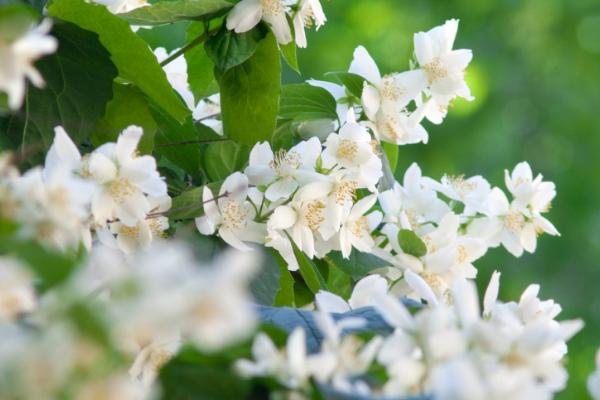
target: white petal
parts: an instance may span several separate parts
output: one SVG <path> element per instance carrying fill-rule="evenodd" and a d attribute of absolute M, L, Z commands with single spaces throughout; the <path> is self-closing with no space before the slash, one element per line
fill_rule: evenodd
<path fill-rule="evenodd" d="M 423 299 L 427 301 L 429 305 L 435 306 L 438 305 L 438 300 L 430 286 L 426 282 L 423 278 L 411 271 L 412 270 L 407 269 L 404 274 L 405 279 L 407 284 Z"/>
<path fill-rule="evenodd" d="M 298 183 L 291 177 L 287 177 L 276 181 L 268 187 L 265 193 L 266 198 L 271 201 L 276 201 L 280 199 L 288 199 L 291 195 L 298 187 Z"/>
<path fill-rule="evenodd" d="M 344 299 L 339 296 L 329 292 L 320 290 L 315 296 L 315 302 L 317 306 L 318 310 L 323 311 L 330 313 L 342 313 L 350 311 L 350 307 Z"/>
<path fill-rule="evenodd" d="M 229 30 L 234 30 L 238 33 L 247 32 L 260 22 L 262 15 L 262 8 L 259 0 L 242 0 L 229 12 L 226 23 Z"/>
<path fill-rule="evenodd" d="M 362 46 L 358 46 L 354 51 L 353 60 L 348 71 L 361 76 L 375 86 L 379 86 L 381 82 L 381 75 L 377 66 L 375 62 L 366 49 Z"/>
<path fill-rule="evenodd" d="M 116 148 L 116 155 L 119 162 L 123 163 L 132 157 L 137 148 L 139 142 L 143 134 L 142 128 L 133 125 L 126 128 L 120 135 L 117 141 Z"/>
<path fill-rule="evenodd" d="M 490 315 L 493 308 L 497 301 L 499 289 L 500 272 L 494 271 L 492 275 L 489 283 L 485 292 L 483 304 L 484 306 L 484 315 Z"/>

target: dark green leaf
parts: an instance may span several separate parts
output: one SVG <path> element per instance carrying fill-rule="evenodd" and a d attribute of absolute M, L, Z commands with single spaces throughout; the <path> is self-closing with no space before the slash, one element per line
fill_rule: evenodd
<path fill-rule="evenodd" d="M 420 257 L 424 256 L 427 252 L 427 248 L 424 242 L 411 230 L 405 229 L 401 229 L 398 234 L 398 238 L 399 244 L 403 252 L 412 255 L 416 257 Z"/>
<path fill-rule="evenodd" d="M 154 145 L 154 137 L 157 126 L 150 112 L 146 98 L 136 87 L 129 85 L 115 84 L 113 86 L 113 99 L 107 104 L 105 116 L 99 120 L 94 131 L 91 136 L 92 144 L 97 147 L 106 142 L 115 142 L 120 132 L 130 125 L 136 125 L 143 128 L 144 134 L 138 147 L 140 152 L 146 154 L 151 153 Z"/>
<path fill-rule="evenodd" d="M 365 79 L 359 75 L 347 72 L 332 72 L 325 75 L 330 76 L 336 78 L 341 84 L 345 86 L 349 93 L 356 97 L 360 99 L 362 95 Z"/>
<path fill-rule="evenodd" d="M 247 146 L 236 143 L 232 141 L 215 142 L 208 146 L 204 149 L 202 161 L 203 168 L 207 175 L 209 181 L 219 181 L 223 180 L 234 172 L 241 170 L 247 162 L 250 150 Z"/>
<path fill-rule="evenodd" d="M 152 115 L 158 126 L 154 140 L 155 144 L 155 153 L 166 157 L 173 163 L 184 170 L 193 177 L 200 178 L 200 147 L 203 142 L 214 140 L 220 140 L 220 137 L 214 133 L 211 129 L 201 124 L 195 124 L 189 116 L 182 125 L 165 113 L 156 107 L 151 106 L 150 109 Z"/>
<path fill-rule="evenodd" d="M 218 69 L 222 73 L 233 67 L 240 65 L 249 59 L 256 51 L 259 43 L 265 36 L 265 32 L 258 26 L 248 32 L 238 33 L 229 30 L 224 26 L 218 33 L 207 40 L 204 46 L 207 54 Z"/>
<path fill-rule="evenodd" d="M 36 66 L 46 82 L 45 88 L 39 89 L 29 85 L 27 90 L 24 107 L 18 112 L 6 118 L 0 118 L 0 143 L 4 143 L 14 148 L 22 144 L 32 144 L 47 149 L 53 140 L 55 126 L 62 125 L 76 142 L 82 142 L 91 134 L 98 119 L 104 115 L 106 103 L 111 99 L 113 80 L 118 73 L 110 59 L 110 55 L 99 42 L 96 35 L 71 24 L 57 23 L 52 33 L 59 39 L 60 44 L 56 53 L 41 59 Z"/>
<path fill-rule="evenodd" d="M 352 290 L 352 279 L 350 274 L 349 274 L 333 263 L 329 262 L 325 262 L 328 268 L 327 279 L 327 285 L 329 291 L 342 297 L 343 298 L 347 299 L 350 297 Z"/>
<path fill-rule="evenodd" d="M 295 84 L 285 85 L 282 87 L 280 108 L 280 116 L 284 118 L 297 120 L 298 121 L 318 119 L 337 119 L 336 106 L 336 102 L 333 96 L 325 89 L 304 83 L 300 84 Z"/>
<path fill-rule="evenodd" d="M 331 263 L 338 268 L 355 279 L 359 279 L 367 275 L 372 271 L 389 265 L 387 262 L 369 253 L 363 253 L 353 250 L 348 260 L 343 258 L 340 252 L 330 252 L 325 258 L 328 263 Z"/>
<path fill-rule="evenodd" d="M 311 260 L 293 243 L 294 250 L 294 254 L 298 262 L 299 267 L 299 271 L 306 284 L 312 293 L 315 294 L 322 289 L 327 290 L 327 285 L 323 277 L 312 260 Z"/>
<path fill-rule="evenodd" d="M 270 139 L 276 126 L 281 84 L 280 85 L 281 66 L 276 42 L 273 35 L 269 34 L 260 42 L 254 55 L 244 63 L 230 69 L 218 77 L 219 84 L 221 91 L 221 107 L 224 130 L 228 137 L 245 144 L 252 145 L 257 142 Z"/>
<path fill-rule="evenodd" d="M 275 254 L 265 249 L 261 253 L 261 268 L 251 281 L 249 287 L 254 299 L 258 304 L 269 305 L 293 305 L 293 296 L 292 298 L 292 303 L 280 304 L 277 300 L 282 296 L 289 296 L 288 288 L 283 288 L 280 283 L 282 280 L 285 281 L 286 277 L 280 263 L 278 261 Z M 293 280 L 288 270 L 287 275 L 292 281 L 293 285 Z M 290 291 L 293 295 L 293 286 Z"/>
<path fill-rule="evenodd" d="M 191 90 L 196 100 L 218 92 L 218 85 L 214 77 L 214 65 L 207 54 L 204 46 L 196 46 L 187 51 L 184 56 L 187 62 L 188 82 Z M 200 35 L 205 31 L 202 23 L 192 23 L 187 30 L 186 36 L 189 43 Z"/>
<path fill-rule="evenodd" d="M 234 6 L 229 2 L 225 0 L 165 0 L 158 1 L 148 6 L 138 8 L 123 14 L 118 15 L 135 25 L 157 25 L 171 23 L 182 20 L 210 19 L 221 14 Z"/>
<path fill-rule="evenodd" d="M 276 306 L 288 306 L 292 307 L 295 305 L 294 290 L 294 279 L 287 267 L 287 263 L 283 259 L 276 251 L 272 251 L 272 254 L 279 268 L 279 286 L 273 305 Z"/>
<path fill-rule="evenodd" d="M 50 15 L 76 24 L 83 28 L 97 33 L 101 42 L 111 55 L 111 59 L 117 67 L 121 77 L 134 83 L 154 102 L 166 111 L 178 121 L 183 122 L 190 112 L 175 92 L 167 80 L 164 72 L 153 53 L 145 42 L 133 32 L 127 22 L 110 13 L 105 6 L 85 2 L 84 0 L 54 0 L 48 8 Z M 95 73 L 94 69 L 89 69 L 90 73 Z M 86 95 L 91 91 L 85 90 Z"/>
<path fill-rule="evenodd" d="M 199 399 L 206 400 L 239 399 L 244 399 L 250 390 L 250 383 L 235 373 L 232 365 L 236 357 L 247 357 L 247 350 L 240 354 L 233 354 L 229 358 L 226 351 L 212 355 L 184 349 L 179 355 L 172 360 L 160 371 L 159 380 L 162 391 L 162 399 L 177 400 Z"/>

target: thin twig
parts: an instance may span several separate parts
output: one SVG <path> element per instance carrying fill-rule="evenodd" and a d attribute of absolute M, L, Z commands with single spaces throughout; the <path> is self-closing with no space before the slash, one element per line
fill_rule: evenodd
<path fill-rule="evenodd" d="M 233 193 L 227 191 L 213 198 L 208 200 L 204 200 L 200 203 L 168 210 L 163 212 L 159 212 L 148 214 L 145 219 L 150 219 L 169 215 L 170 213 L 191 210 L 197 208 L 201 205 L 203 205 L 212 201 L 216 201 L 219 199 L 227 197 Z"/>
<path fill-rule="evenodd" d="M 203 34 L 199 36 L 183 47 L 181 48 L 161 62 L 160 61 L 160 65 L 164 67 L 166 65 L 170 63 L 179 57 L 186 52 L 207 40 L 211 36 L 217 31 L 216 29 L 212 31 L 205 30 Z"/>

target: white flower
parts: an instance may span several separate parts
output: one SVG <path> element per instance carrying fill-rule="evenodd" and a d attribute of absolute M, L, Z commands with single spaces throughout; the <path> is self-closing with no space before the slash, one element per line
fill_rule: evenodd
<path fill-rule="evenodd" d="M 15 216 L 18 221 L 22 221 L 22 234 L 28 237 L 32 237 L 44 243 L 63 249 L 70 247 L 74 248 L 81 242 L 89 248 L 91 244 L 91 236 L 89 226 L 89 210 L 90 200 L 94 189 L 93 185 L 63 169 L 56 169 L 44 179 L 42 168 L 37 167 L 28 171 L 22 176 L 12 181 L 12 195 L 18 204 Z"/>
<path fill-rule="evenodd" d="M 382 215 L 378 210 L 368 215 L 364 214 L 373 207 L 377 199 L 377 195 L 370 195 L 358 201 L 349 211 L 346 217 L 342 219 L 342 225 L 339 232 L 339 247 L 344 258 L 349 258 L 352 248 L 354 248 L 361 252 L 369 253 L 375 244 L 373 239 L 370 233 L 381 223 Z"/>
<path fill-rule="evenodd" d="M 322 164 L 324 168 L 331 169 L 337 166 L 345 169 L 345 175 L 350 179 L 355 179 L 359 188 L 365 187 L 374 192 L 376 184 L 383 175 L 381 159 L 374 153 L 373 146 L 373 140 L 366 129 L 360 125 L 352 122 L 348 122 L 341 127 L 340 133 L 331 133 L 328 137 L 325 143 L 325 149 L 322 154 Z"/>
<path fill-rule="evenodd" d="M 433 116 L 427 114 L 428 118 L 435 122 L 440 122 L 440 117 L 440 109 L 444 110 L 441 114 L 445 114 L 449 102 L 457 96 L 470 100 L 473 99 L 464 78 L 464 72 L 472 58 L 471 50 L 462 49 L 456 50 L 452 49 L 458 28 L 458 19 L 447 20 L 444 25 L 436 27 L 427 32 L 419 32 L 414 34 L 414 42 L 416 58 L 421 68 L 420 72 L 424 74 L 428 85 L 427 93 L 431 97 L 434 107 L 429 106 L 433 112 Z"/>
<path fill-rule="evenodd" d="M 452 200 L 460 202 L 464 204 L 464 209 L 461 214 L 465 216 L 471 216 L 479 213 L 483 213 L 487 212 L 486 206 L 489 194 L 491 190 L 490 184 L 482 176 L 476 176 L 465 178 L 463 175 L 455 176 L 444 175 L 439 183 L 430 178 L 426 178 L 430 187 Z"/>
<path fill-rule="evenodd" d="M 30 80 L 34 86 L 40 88 L 44 86 L 44 80 L 33 64 L 38 59 L 45 55 L 53 53 L 56 51 L 58 44 L 56 39 L 48 34 L 51 28 L 51 23 L 50 19 L 45 19 L 38 25 L 28 27 L 17 28 L 23 30 L 23 34 L 19 36 L 14 40 L 3 40 L 0 43 L 0 57 L 3 61 L 0 64 L 0 91 L 6 92 L 8 96 L 8 104 L 9 108 L 15 110 L 21 107 L 26 90 L 26 79 Z"/>
<path fill-rule="evenodd" d="M 143 133 L 141 128 L 134 126 L 130 126 L 121 133 L 116 143 L 107 143 L 97 148 L 90 156 L 84 173 L 101 186 L 92 201 L 92 211 L 95 221 L 99 226 L 103 226 L 108 222 L 118 219 L 123 225 L 134 226 L 140 221 L 146 218 L 152 207 L 146 196 L 159 197 L 167 196 L 167 188 L 165 183 L 158 173 L 155 159 L 151 156 L 137 156 L 137 147 Z"/>
<path fill-rule="evenodd" d="M 488 202 L 488 212 L 486 217 L 478 218 L 471 222 L 468 228 L 469 235 L 486 239 L 491 247 L 501 244 L 512 254 L 516 257 L 520 257 L 524 250 L 531 253 L 535 251 L 537 243 L 537 236 L 541 233 L 547 233 L 551 235 L 560 235 L 555 227 L 546 219 L 537 213 L 533 213 L 523 207 L 514 200 L 511 204 L 504 193 L 499 188 L 493 188 L 489 195 Z"/>
<path fill-rule="evenodd" d="M 243 251 L 247 251 L 251 249 L 245 242 L 264 243 L 266 234 L 264 225 L 253 221 L 256 215 L 256 211 L 248 200 L 248 179 L 244 174 L 237 172 L 226 178 L 219 191 L 219 196 L 215 198 L 211 190 L 204 186 L 203 199 L 205 215 L 195 220 L 199 232 L 205 235 L 210 235 L 218 231 L 220 237 L 231 246 Z"/>
<path fill-rule="evenodd" d="M 156 379 L 159 371 L 177 352 L 181 346 L 181 338 L 179 334 L 173 334 L 165 337 L 157 338 L 150 343 L 139 350 L 129 371 L 129 376 L 133 379 L 140 382 L 146 387 L 150 387 Z"/>
<path fill-rule="evenodd" d="M 298 0 L 298 9 L 293 17 L 293 21 L 295 40 L 298 47 L 303 48 L 307 47 L 306 35 L 304 30 L 306 26 L 311 26 L 314 22 L 317 30 L 324 25 L 327 20 L 319 0 Z"/>
<path fill-rule="evenodd" d="M 374 305 L 374 297 L 383 294 L 387 294 L 388 288 L 388 283 L 386 279 L 378 275 L 370 275 L 356 282 L 351 295 L 347 303 L 342 297 L 329 292 L 321 290 L 315 296 L 315 302 L 319 310 L 330 313 L 343 313 L 351 310 Z"/>
<path fill-rule="evenodd" d="M 230 251 L 221 256 L 209 267 L 198 273 L 186 283 L 183 293 L 185 303 L 184 307 L 183 330 L 188 338 L 197 346 L 202 349 L 213 351 L 246 338 L 251 334 L 257 323 L 257 318 L 248 288 L 250 281 L 258 270 L 259 260 L 256 253 L 244 253 L 237 251 Z"/>
<path fill-rule="evenodd" d="M 0 258 L 0 323 L 8 321 L 14 320 L 21 315 L 32 311 L 36 308 L 37 302 L 36 295 L 33 286 L 33 278 L 25 265 L 19 262 L 15 259 L 4 256 Z"/>
<path fill-rule="evenodd" d="M 258 24 L 262 18 L 271 28 L 279 44 L 289 44 L 292 40 L 292 35 L 290 27 L 287 20 L 287 8 L 282 0 L 242 0 L 234 6 L 227 17 L 226 25 L 229 30 L 233 30 L 237 33 L 247 32 Z"/>
<path fill-rule="evenodd" d="M 531 168 L 527 162 L 521 162 L 515 167 L 511 173 L 505 169 L 505 185 L 515 198 L 514 202 L 520 206 L 528 208 L 534 213 L 540 213 L 545 212 L 550 208 L 550 204 L 552 200 L 556 195 L 555 183 L 543 181 L 543 176 L 539 173 L 534 180 Z"/>
<path fill-rule="evenodd" d="M 302 187 L 298 190 L 293 199 L 289 204 L 277 207 L 269 218 L 267 225 L 268 231 L 285 231 L 290 237 L 298 248 L 304 252 L 311 260 L 317 252 L 315 242 L 321 238 L 320 230 L 326 225 L 326 218 L 327 196 L 332 188 L 330 182 L 315 182 Z"/>
<path fill-rule="evenodd" d="M 163 237 L 164 231 L 168 229 L 169 225 L 167 217 L 160 215 L 153 215 L 137 222 L 136 226 L 128 226 L 118 221 L 109 223 L 107 227 L 97 230 L 97 234 L 100 240 L 106 245 L 118 248 L 126 254 L 130 254 L 141 249 L 147 249 L 155 239 Z M 171 207 L 171 198 L 168 196 L 158 198 L 150 197 L 147 198 L 151 208 L 151 213 L 162 213 L 168 211 Z M 113 235 L 117 235 L 115 240 Z"/>
<path fill-rule="evenodd" d="M 149 3 L 145 0 L 92 0 L 99 4 L 105 5 L 111 13 L 116 14 L 126 13 L 135 9 L 149 5 Z"/>
<path fill-rule="evenodd" d="M 349 72 L 357 74 L 366 79 L 361 99 L 364 111 L 367 116 L 373 123 L 372 127 L 381 140 L 396 144 L 405 144 L 422 142 L 426 143 L 428 139 L 427 133 L 420 124 L 425 109 L 422 105 L 410 114 L 405 107 L 425 88 L 425 79 L 421 71 L 409 71 L 382 77 L 377 66 L 365 48 L 360 46 L 355 50 L 353 60 Z"/>
<path fill-rule="evenodd" d="M 279 350 L 268 335 L 262 332 L 257 334 L 253 343 L 252 350 L 253 360 L 240 359 L 235 364 L 236 371 L 246 378 L 270 376 L 276 378 L 278 382 L 291 389 L 297 389 L 306 386 L 311 375 L 317 372 L 319 368 L 324 368 L 318 355 L 308 355 L 306 347 L 306 336 L 303 328 L 299 327 L 292 331 L 288 337 L 285 349 Z"/>
<path fill-rule="evenodd" d="M 61 169 L 70 172 L 82 173 L 81 172 L 82 157 L 78 149 L 62 126 L 56 126 L 54 129 L 55 134 L 53 142 L 48 151 L 45 158 L 44 171 L 44 177 L 47 177 L 52 174 L 54 170 Z"/>
<path fill-rule="evenodd" d="M 244 171 L 250 183 L 258 186 L 268 185 L 265 196 L 270 201 L 289 198 L 300 185 L 316 180 L 320 177 L 315 171 L 316 162 L 321 153 L 321 144 L 318 138 L 313 138 L 309 140 L 301 142 L 287 151 L 282 149 L 274 154 L 268 142 L 258 143 L 253 147 L 249 157 L 249 165 Z"/>
<path fill-rule="evenodd" d="M 413 163 L 405 173 L 402 186 L 396 182 L 391 190 L 380 193 L 379 197 L 379 201 L 384 212 L 384 221 L 397 225 L 395 232 L 390 232 L 390 234 L 397 235 L 397 228 L 416 230 L 423 225 L 433 222 L 438 222 L 449 210 L 448 206 L 441 200 L 436 195 L 435 191 L 431 189 L 427 182 L 423 177 L 420 169 L 416 163 Z"/>

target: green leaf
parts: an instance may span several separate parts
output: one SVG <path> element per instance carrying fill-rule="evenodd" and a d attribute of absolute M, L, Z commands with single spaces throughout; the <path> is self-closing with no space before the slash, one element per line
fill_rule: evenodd
<path fill-rule="evenodd" d="M 190 116 L 181 124 L 159 109 L 151 105 L 150 108 L 151 113 L 158 126 L 154 139 L 155 145 L 154 153 L 167 157 L 174 164 L 181 168 L 193 177 L 200 179 L 200 148 L 203 141 L 222 140 L 211 129 L 201 124 L 195 124 Z"/>
<path fill-rule="evenodd" d="M 408 254 L 412 255 L 416 257 L 421 257 L 427 254 L 427 248 L 424 242 L 411 230 L 405 229 L 401 229 L 398 234 L 398 241 L 402 251 Z"/>
<path fill-rule="evenodd" d="M 40 14 L 35 9 L 19 4 L 8 4 L 0 7 L 0 36 L 5 43 L 9 43 L 25 34 L 34 22 L 35 23 L 40 18 Z"/>
<path fill-rule="evenodd" d="M 158 25 L 171 23 L 182 20 L 196 20 L 200 19 L 207 20 L 222 14 L 234 5 L 226 0 L 164 0 L 158 1 L 148 6 L 138 8 L 128 12 L 118 15 L 135 25 Z"/>
<path fill-rule="evenodd" d="M 330 76 L 336 78 L 341 84 L 345 86 L 349 93 L 356 97 L 360 99 L 362 95 L 365 79 L 362 77 L 356 74 L 348 72 L 331 72 L 326 74 L 326 76 Z"/>
<path fill-rule="evenodd" d="M 297 50 L 295 42 L 291 40 L 291 42 L 285 45 L 280 45 L 280 50 L 283 57 L 289 67 L 290 67 L 300 75 L 300 71 L 297 58 Z"/>
<path fill-rule="evenodd" d="M 245 399 L 250 389 L 250 382 L 237 375 L 233 368 L 233 363 L 237 358 L 248 357 L 249 345 L 245 344 L 242 349 L 225 350 L 212 354 L 202 353 L 193 349 L 185 348 L 179 354 L 160 370 L 159 381 L 161 388 L 162 399 L 177 400 L 199 399 L 206 400 L 237 399 Z"/>
<path fill-rule="evenodd" d="M 300 274 L 304 280 L 304 281 L 312 293 L 315 294 L 322 289 L 327 290 L 326 282 L 314 263 L 294 244 L 293 244 L 295 256 L 298 262 Z"/>
<path fill-rule="evenodd" d="M 50 15 L 76 24 L 83 28 L 97 33 L 101 42 L 110 53 L 112 60 L 119 70 L 119 75 L 124 79 L 132 82 L 140 88 L 146 95 L 178 121 L 183 122 L 190 112 L 168 82 L 165 73 L 147 44 L 133 32 L 127 22 L 112 14 L 103 5 L 88 3 L 82 0 L 54 0 L 48 9 Z M 92 68 L 89 72 L 95 72 Z M 86 90 L 86 94 L 91 92 Z"/>
<path fill-rule="evenodd" d="M 136 87 L 129 85 L 115 84 L 113 86 L 113 99 L 107 104 L 105 116 L 99 120 L 94 131 L 91 136 L 92 144 L 97 147 L 106 142 L 115 142 L 119 134 L 127 127 L 131 125 L 136 125 L 143 128 L 144 133 L 138 148 L 141 153 L 147 154 L 151 153 L 154 145 L 154 137 L 157 126 L 149 110 L 148 104 L 145 97 Z"/>
<path fill-rule="evenodd" d="M 336 106 L 336 102 L 333 96 L 325 89 L 304 83 L 300 84 L 283 85 L 281 93 L 280 112 L 281 117 L 298 121 L 312 120 L 317 119 L 337 119 Z"/>
<path fill-rule="evenodd" d="M 344 259 L 341 253 L 337 251 L 331 252 L 324 258 L 329 264 L 339 268 L 342 271 L 355 279 L 359 279 L 367 275 L 372 271 L 389 265 L 387 262 L 369 253 L 363 253 L 353 250 L 348 260 Z"/>
<path fill-rule="evenodd" d="M 399 146 L 394 144 L 383 142 L 381 142 L 381 144 L 382 148 L 386 155 L 388 161 L 392 172 L 393 174 L 396 169 L 398 160 L 399 150 Z"/>
<path fill-rule="evenodd" d="M 196 46 L 187 51 L 184 55 L 187 63 L 188 79 L 188 83 L 196 101 L 202 98 L 218 92 L 218 85 L 213 74 L 214 65 L 207 53 L 204 46 Z M 187 30 L 186 35 L 188 42 L 190 42 L 201 35 L 205 31 L 202 23 L 192 23 Z"/>
<path fill-rule="evenodd" d="M 233 173 L 242 169 L 247 162 L 250 150 L 247 146 L 236 143 L 232 141 L 214 143 L 206 147 L 203 152 L 203 161 L 202 159 L 203 168 L 207 175 L 209 181 L 219 181 L 223 180 Z"/>
<path fill-rule="evenodd" d="M 251 146 L 257 142 L 270 139 L 276 126 L 281 84 L 280 80 L 281 70 L 280 58 L 278 53 L 277 44 L 273 35 L 269 34 L 260 42 L 254 55 L 244 63 L 232 68 L 217 77 L 221 91 L 221 107 L 224 130 L 226 136 L 237 141 Z"/>
<path fill-rule="evenodd" d="M 269 305 L 293 305 L 293 278 L 285 266 L 277 259 L 278 253 L 271 251 L 266 251 L 272 249 L 263 249 L 261 252 L 261 268 L 251 281 L 249 287 L 254 299 L 258 304 Z M 291 280 L 291 286 L 289 280 Z"/>
<path fill-rule="evenodd" d="M 186 33 L 191 24 L 189 21 L 181 21 L 172 24 L 149 27 L 139 27 L 136 34 L 146 41 L 151 48 L 155 49 L 159 47 L 163 47 L 169 53 L 184 46 L 188 43 Z"/>
<path fill-rule="evenodd" d="M 328 290 L 333 293 L 338 295 L 346 299 L 350 297 L 352 290 L 352 279 L 350 275 L 336 265 L 330 262 L 325 262 L 328 266 L 327 282 Z"/>
<path fill-rule="evenodd" d="M 258 26 L 247 32 L 241 33 L 236 33 L 223 26 L 218 33 L 207 40 L 204 46 L 207 54 L 218 69 L 222 73 L 233 67 L 240 65 L 252 57 L 256 51 L 259 43 L 265 36 L 265 32 Z"/>
<path fill-rule="evenodd" d="M 36 63 L 36 67 L 47 83 L 42 90 L 28 84 L 24 105 L 17 113 L 0 119 L 0 147 L 9 147 L 15 148 L 20 145 L 29 144 L 47 149 L 54 138 L 54 128 L 58 125 L 62 125 L 75 142 L 81 143 L 91 134 L 98 119 L 104 115 L 106 103 L 111 99 L 113 80 L 118 73 L 110 59 L 110 55 L 102 46 L 95 35 L 72 24 L 58 23 L 54 26 L 53 33 L 58 39 L 60 44 L 56 53 L 43 58 Z"/>
<path fill-rule="evenodd" d="M 271 146 L 274 152 L 280 149 L 288 149 L 292 147 L 293 143 L 294 132 L 293 121 L 283 121 L 275 130 L 271 139 Z"/>
<path fill-rule="evenodd" d="M 273 305 L 278 307 L 287 306 L 293 307 L 295 305 L 294 290 L 294 279 L 287 267 L 287 264 L 278 252 L 271 250 L 273 258 L 274 258 L 279 268 L 279 286 Z"/>

